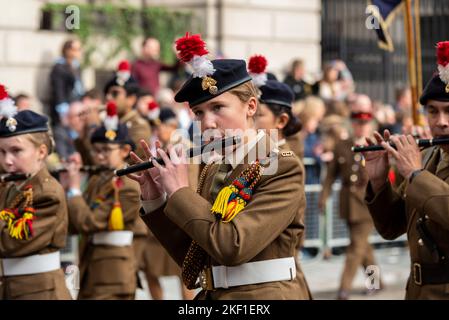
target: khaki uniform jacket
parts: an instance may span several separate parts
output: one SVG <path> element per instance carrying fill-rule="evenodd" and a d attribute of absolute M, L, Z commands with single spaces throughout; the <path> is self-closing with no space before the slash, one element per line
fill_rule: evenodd
<path fill-rule="evenodd" d="M 218 169 L 218 165 L 210 166 L 200 194 L 195 193 L 191 188 L 185 187 L 175 192 L 162 207 L 141 217 L 177 263 L 181 266 L 193 238 L 211 257 L 212 265 L 236 266 L 248 262 L 289 257 L 296 257 L 298 244 L 301 240 L 304 227 L 300 219 L 304 216 L 305 204 L 303 170 L 297 158 L 290 152 L 285 154 L 280 153 L 274 156 L 278 163 L 277 173 L 270 175 L 263 175 L 253 193 L 253 197 L 244 209 L 229 223 L 221 223 L 210 212 L 213 200 L 210 195 L 213 178 Z M 196 298 L 203 299 L 208 298 L 216 300 L 223 299 L 310 299 L 311 297 L 302 271 L 298 267 L 295 280 L 291 281 L 282 281 L 240 286 L 224 289 L 220 288 L 209 292 L 208 296 L 202 290 Z M 240 163 L 225 180 L 225 185 L 229 185 L 248 165 Z"/>
<path fill-rule="evenodd" d="M 134 109 L 129 112 L 119 119 L 120 123 L 124 123 L 127 125 L 128 129 L 129 136 L 134 143 L 136 148 L 135 151 L 138 156 L 145 158 L 143 150 L 140 145 L 140 140 L 142 139 L 148 142 L 151 136 L 151 128 L 147 121 L 139 115 L 137 110 Z"/>
<path fill-rule="evenodd" d="M 77 232 L 85 236 L 86 240 L 80 251 L 80 298 L 93 298 L 106 295 L 115 296 L 134 294 L 136 287 L 135 260 L 132 246 L 94 245 L 90 240 L 90 236 L 97 232 L 103 232 L 108 231 L 108 221 L 114 202 L 113 190 L 111 185 L 112 181 L 112 173 L 106 173 L 101 175 L 94 175 L 89 180 L 87 189 L 85 193 L 85 198 L 78 196 L 73 197 L 68 200 L 69 207 L 70 223 Z M 138 184 L 126 177 L 122 177 L 123 185 L 120 189 L 119 196 L 126 230 L 133 230 L 137 220 L 140 203 L 140 193 Z M 98 197 L 104 197 L 97 206 L 93 205 Z"/>
<path fill-rule="evenodd" d="M 350 139 L 337 141 L 335 148 L 333 160 L 327 165 L 327 173 L 323 185 L 323 189 L 321 199 L 326 199 L 331 195 L 332 189 L 332 185 L 339 176 L 342 184 L 340 194 L 340 217 L 351 223 L 357 223 L 371 221 L 371 217 L 368 209 L 364 201 L 366 185 L 368 184 L 368 177 L 362 165 L 362 154 L 354 153 L 350 150 L 354 142 Z"/>
<path fill-rule="evenodd" d="M 67 205 L 63 188 L 49 173 L 47 169 L 43 168 L 25 184 L 33 185 L 33 206 L 35 210 L 35 219 L 32 224 L 34 235 L 27 240 L 18 240 L 10 237 L 5 221 L 0 220 L 0 258 L 11 258 L 24 257 L 39 254 L 46 254 L 54 252 L 65 247 L 68 223 Z M 63 271 L 60 269 L 53 271 L 31 275 L 0 277 L 0 298 L 11 299 L 72 299 L 66 286 Z M 15 189 L 12 184 L 0 185 L 0 209 L 8 208 L 9 202 L 8 197 Z"/>
<path fill-rule="evenodd" d="M 428 219 L 424 223 L 430 235 L 445 256 L 449 258 L 449 167 L 446 167 L 437 178 L 434 173 L 440 160 L 439 148 L 427 151 L 432 153 L 425 166 L 426 170 L 417 175 L 410 184 L 405 180 L 396 193 L 388 182 L 378 193 L 374 194 L 370 185 L 368 184 L 366 200 L 377 230 L 385 239 L 392 240 L 407 232 L 410 251 L 411 263 L 430 264 L 437 264 L 435 257 L 425 245 L 421 245 L 420 236 L 417 227 L 417 220 L 427 215 Z M 411 273 L 406 290 L 406 299 L 449 299 L 449 283 L 443 284 L 419 285 L 414 282 L 413 272 Z"/>
<path fill-rule="evenodd" d="M 300 131 L 288 137 L 286 137 L 286 141 L 291 149 L 299 159 L 303 159 L 304 157 L 304 144 Z"/>

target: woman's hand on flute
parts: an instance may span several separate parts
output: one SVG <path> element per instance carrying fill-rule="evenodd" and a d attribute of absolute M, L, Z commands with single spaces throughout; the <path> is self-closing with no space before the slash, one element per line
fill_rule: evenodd
<path fill-rule="evenodd" d="M 374 192 L 377 193 L 383 187 L 387 180 L 390 165 L 389 164 L 388 153 L 385 149 L 381 151 L 367 151 L 362 153 L 365 159 L 365 168 L 369 178 L 372 187 Z M 374 132 L 374 139 L 367 137 L 366 139 L 367 145 L 377 145 L 381 144 L 384 148 L 388 147 L 391 148 L 387 142 L 390 138 L 390 132 L 387 130 L 384 131 L 384 134 L 383 138 L 379 132 Z"/>
<path fill-rule="evenodd" d="M 164 167 L 154 160 L 153 159 L 153 164 L 158 171 L 159 169 L 160 181 L 166 193 L 168 198 L 175 192 L 181 188 L 189 186 L 187 159 L 184 151 L 181 144 L 177 144 L 177 150 L 170 144 L 167 148 L 168 154 L 160 148 L 157 149 L 157 152 L 164 162 Z"/>
<path fill-rule="evenodd" d="M 142 200 L 152 200 L 160 198 L 164 193 L 164 189 L 160 181 L 161 177 L 159 171 L 155 166 L 153 168 L 146 170 L 133 174 L 128 174 L 127 177 L 139 183 L 141 190 L 141 194 Z M 144 140 L 141 140 L 140 143 L 147 159 L 149 162 L 153 158 L 155 158 L 148 145 Z M 135 163 L 140 163 L 145 162 L 133 152 L 130 153 L 130 154 Z M 160 142 L 157 140 L 155 144 L 156 148 L 160 148 Z"/>

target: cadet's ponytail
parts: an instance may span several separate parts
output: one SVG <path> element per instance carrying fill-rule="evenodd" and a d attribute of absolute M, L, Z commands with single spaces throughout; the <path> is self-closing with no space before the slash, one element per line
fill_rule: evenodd
<path fill-rule="evenodd" d="M 288 115 L 289 119 L 286 125 L 282 130 L 283 135 L 287 137 L 295 134 L 300 131 L 302 127 L 302 123 L 301 122 L 297 117 L 292 114 L 292 112 L 291 108 L 275 104 L 266 104 L 276 117 L 278 117 L 284 113 Z"/>

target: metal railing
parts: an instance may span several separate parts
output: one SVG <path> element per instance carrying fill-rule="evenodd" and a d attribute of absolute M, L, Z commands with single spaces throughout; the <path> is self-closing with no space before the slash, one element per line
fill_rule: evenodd
<path fill-rule="evenodd" d="M 319 250 L 326 248 L 344 247 L 348 245 L 350 241 L 347 226 L 345 221 L 339 217 L 339 194 L 341 187 L 341 183 L 335 183 L 332 188 L 332 192 L 326 204 L 325 214 L 323 216 L 318 207 L 318 200 L 323 186 L 316 184 L 305 186 L 306 199 L 307 203 L 305 215 L 305 235 L 304 248 L 315 248 Z M 401 242 L 406 241 L 406 236 L 404 235 L 393 241 L 383 239 L 375 230 L 368 240 L 373 244 L 384 243 Z"/>

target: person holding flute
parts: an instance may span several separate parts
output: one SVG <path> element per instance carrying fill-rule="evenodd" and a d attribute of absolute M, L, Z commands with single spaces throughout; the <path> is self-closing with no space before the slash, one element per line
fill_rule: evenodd
<path fill-rule="evenodd" d="M 278 151 L 267 135 L 254 129 L 254 117 L 258 106 L 257 91 L 246 69 L 246 64 L 244 60 L 225 59 L 209 61 L 206 57 L 207 51 L 200 35 L 188 35 L 176 41 L 176 47 L 182 60 L 192 65 L 194 72 L 175 96 L 176 102 L 188 102 L 201 126 L 203 137 L 206 142 L 225 137 L 225 130 L 233 129 L 243 135 L 242 143 L 214 163 L 208 163 L 201 172 L 197 193 L 189 188 L 188 167 L 183 152 L 169 145 L 166 152 L 157 144 L 157 154 L 152 154 L 147 144 L 141 141 L 147 158 L 162 157 L 164 166 L 153 160 L 154 168 L 129 176 L 140 183 L 142 203 L 141 217 L 174 259 L 182 268 L 183 281 L 189 289 L 202 287 L 196 299 L 311 299 L 305 278 L 301 270 L 295 266 L 296 250 L 302 230 L 299 211 L 305 209 L 305 196 L 303 184 L 303 170 L 297 158 L 291 153 L 283 153 Z M 134 159 L 138 162 L 144 161 L 133 154 Z"/>
<path fill-rule="evenodd" d="M 64 273 L 61 267 L 60 250 L 65 248 L 68 225 L 67 205 L 63 188 L 48 172 L 45 161 L 52 149 L 53 145 L 48 126 L 48 118 L 29 110 L 17 112 L 14 102 L 10 99 L 4 86 L 0 84 L 0 167 L 10 175 L 3 176 L 5 183 L 0 183 L 0 300 L 70 300 L 71 296 L 66 286 Z"/>
<path fill-rule="evenodd" d="M 89 177 L 86 191 L 82 194 L 80 173 L 81 165 L 81 158 L 78 153 L 70 156 L 67 168 L 68 184 L 68 190 L 67 195 L 71 230 L 84 236 L 80 245 L 79 261 L 80 277 L 80 291 L 77 299 L 96 299 L 101 300 L 124 299 L 134 299 L 137 282 L 136 274 L 137 268 L 133 247 L 134 232 L 140 206 L 138 184 L 126 177 L 115 177 L 113 170 L 103 170 Z M 118 122 L 118 118 L 113 105 L 108 105 L 108 115 L 103 124 L 94 131 L 90 139 L 92 156 L 97 166 L 115 169 L 122 168 L 134 145 L 128 134 L 127 126 Z"/>
<path fill-rule="evenodd" d="M 392 240 L 406 233 L 409 241 L 411 269 L 406 289 L 405 299 L 449 299 L 449 262 L 449 144 L 442 144 L 429 148 L 422 153 L 415 139 L 410 135 L 392 136 L 387 129 L 382 135 L 376 131 L 373 138 L 366 138 L 368 146 L 381 145 L 382 151 L 364 151 L 365 167 L 369 180 L 365 199 L 377 230 L 386 239 Z M 420 99 L 420 103 L 424 106 L 428 122 L 434 140 L 449 137 L 449 41 L 437 43 L 438 70 L 427 84 Z M 398 171 L 406 179 L 395 192 L 387 178 L 388 171 L 393 159 Z M 388 142 L 395 144 L 394 149 Z"/>

